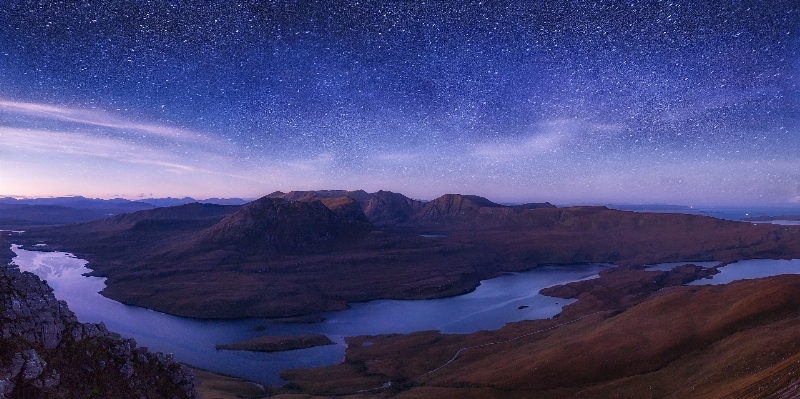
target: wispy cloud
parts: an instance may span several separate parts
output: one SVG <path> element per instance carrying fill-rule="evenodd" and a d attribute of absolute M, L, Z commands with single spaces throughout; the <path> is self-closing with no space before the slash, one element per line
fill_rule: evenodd
<path fill-rule="evenodd" d="M 499 143 L 479 145 L 473 153 L 474 156 L 495 158 L 529 156 L 537 155 L 556 151 L 560 148 L 561 144 L 567 141 L 569 137 L 567 134 L 559 132 L 549 132 L 551 133 L 538 134 L 523 140 L 511 140 Z"/>
<path fill-rule="evenodd" d="M 119 117 L 109 112 L 99 110 L 63 107 L 44 104 L 20 102 L 0 99 L 0 112 L 22 115 L 38 118 L 96 126 L 106 127 L 118 131 L 133 131 L 178 142 L 188 142 L 196 144 L 219 144 L 223 142 L 194 131 L 157 124 L 142 123 Z"/>
<path fill-rule="evenodd" d="M 291 171 L 310 173 L 320 173 L 325 170 L 330 168 L 334 161 L 334 155 L 327 153 L 322 153 L 313 158 L 301 159 L 295 159 L 285 164 Z"/>
<path fill-rule="evenodd" d="M 473 156 L 499 160 L 529 157 L 558 152 L 564 149 L 579 138 L 584 141 L 587 135 L 599 135 L 606 136 L 615 134 L 624 128 L 623 126 L 615 124 L 589 123 L 573 119 L 559 119 L 542 122 L 532 127 L 531 134 L 526 137 L 505 139 L 498 142 L 479 144 L 472 153 Z"/>
<path fill-rule="evenodd" d="M 407 152 L 392 152 L 388 153 L 378 154 L 373 157 L 376 160 L 382 162 L 386 162 L 394 164 L 405 164 L 415 162 L 420 160 L 420 154 Z"/>
<path fill-rule="evenodd" d="M 124 118 L 107 111 L 65 107 L 0 99 L 0 114 L 25 116 L 37 119 L 68 123 L 59 125 L 52 129 L 36 129 L 0 124 L 0 150 L 46 154 L 51 158 L 63 156 L 90 157 L 101 158 L 134 165 L 148 165 L 162 167 L 164 171 L 180 174 L 190 173 L 219 175 L 261 183 L 262 180 L 237 171 L 230 166 L 238 161 L 230 157 L 232 143 L 190 130 L 160 124 L 148 123 Z M 103 134 L 97 134 L 96 130 L 84 129 L 72 124 L 105 128 Z M 146 140 L 153 137 L 158 140 Z"/>
<path fill-rule="evenodd" d="M 39 153 L 52 158 L 59 156 L 70 156 L 102 158 L 130 164 L 160 166 L 173 173 L 192 173 L 221 175 L 245 180 L 261 182 L 261 180 L 248 175 L 226 172 L 224 166 L 233 162 L 223 156 L 194 149 L 191 153 L 184 154 L 188 159 L 165 150 L 130 142 L 124 139 L 87 136 L 79 134 L 53 131 L 0 127 L 0 150 Z M 219 167 L 211 169 L 203 165 L 213 165 Z M 199 159 L 203 162 L 193 161 L 189 159 Z"/>

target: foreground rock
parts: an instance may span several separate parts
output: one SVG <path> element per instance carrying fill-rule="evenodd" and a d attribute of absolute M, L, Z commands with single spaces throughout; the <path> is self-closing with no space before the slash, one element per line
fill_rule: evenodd
<path fill-rule="evenodd" d="M 123 339 L 117 334 L 107 331 L 103 324 L 79 323 L 64 301 L 57 301 L 50 287 L 33 274 L 4 265 L 0 267 L 0 399 L 70 398 L 199 398 L 194 388 L 194 375 L 184 366 L 174 361 L 170 355 L 149 352 L 146 348 L 137 348 L 134 339 Z"/>
<path fill-rule="evenodd" d="M 267 352 L 275 352 L 309 348 L 319 346 L 335 344 L 327 336 L 320 334 L 310 334 L 312 335 L 290 336 L 263 336 L 240 342 L 230 344 L 216 345 L 217 349 L 250 351 Z"/>

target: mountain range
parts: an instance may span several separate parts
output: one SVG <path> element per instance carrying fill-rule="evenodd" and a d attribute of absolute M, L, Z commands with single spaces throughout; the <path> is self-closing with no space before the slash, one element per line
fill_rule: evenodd
<path fill-rule="evenodd" d="M 211 198 L 203 200 L 196 200 L 190 197 L 178 198 L 151 198 L 134 201 L 120 198 L 108 199 L 87 198 L 80 196 L 70 196 L 72 197 L 28 198 L 0 197 L 0 228 L 15 229 L 31 226 L 59 225 L 63 224 L 83 222 L 107 218 L 114 215 L 162 207 L 174 206 L 197 202 L 202 203 L 229 205 L 241 205 L 249 201 L 243 199 L 235 198 L 224 199 L 218 198 Z"/>
<path fill-rule="evenodd" d="M 383 298 L 418 299 L 441 297 L 469 292 L 482 280 L 505 272 L 526 270 L 545 264 L 569 264 L 585 262 L 609 262 L 626 265 L 705 260 L 731 261 L 744 258 L 800 256 L 800 232 L 783 226 L 735 222 L 694 215 L 634 213 L 598 207 L 557 208 L 548 203 L 507 206 L 473 195 L 447 194 L 430 201 L 420 201 L 387 191 L 330 191 L 276 192 L 243 205 L 190 204 L 144 210 L 85 223 L 31 229 L 17 239 L 21 243 L 46 243 L 48 249 L 64 249 L 88 260 L 94 274 L 107 277 L 104 295 L 119 301 L 183 316 L 222 318 L 251 317 L 288 317 L 344 308 L 348 302 Z"/>
<path fill-rule="evenodd" d="M 550 265 L 608 261 L 619 266 L 602 271 L 599 278 L 544 288 L 543 294 L 576 300 L 551 319 L 511 323 L 498 330 L 448 336 L 435 331 L 348 338 L 344 362 L 324 368 L 287 370 L 282 373 L 287 385 L 265 389 L 272 394 L 301 394 L 305 397 L 393 397 L 404 398 L 451 397 L 497 398 L 516 397 L 667 397 L 742 398 L 795 397 L 800 393 L 798 336 L 798 277 L 781 276 L 707 287 L 683 286 L 688 282 L 717 273 L 716 269 L 686 264 L 668 272 L 642 270 L 641 266 L 654 263 L 717 260 L 724 263 L 753 258 L 800 259 L 800 227 L 732 221 L 688 214 L 631 212 L 591 206 L 558 208 L 548 203 L 501 205 L 480 196 L 447 194 L 430 201 L 415 200 L 398 193 L 328 190 L 316 191 L 276 192 L 245 204 L 192 203 L 139 210 L 91 221 L 53 226 L 29 226 L 24 234 L 0 231 L 0 246 L 45 244 L 48 250 L 66 250 L 88 260 L 94 275 L 107 276 L 105 297 L 181 316 L 208 318 L 264 317 L 282 318 L 345 308 L 349 302 L 383 298 L 420 299 L 457 295 L 474 289 L 483 278 Z M 9 251 L 0 249 L 0 258 L 10 258 Z M 9 206 L 62 206 L 5 204 Z"/>

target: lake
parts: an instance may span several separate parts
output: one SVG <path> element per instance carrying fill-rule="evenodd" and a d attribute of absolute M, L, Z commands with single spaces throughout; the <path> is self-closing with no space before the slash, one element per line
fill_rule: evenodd
<path fill-rule="evenodd" d="M 35 273 L 52 287 L 57 298 L 65 300 L 81 322 L 103 322 L 110 330 L 135 339 L 139 345 L 157 351 L 173 353 L 176 360 L 201 368 L 271 385 L 281 385 L 280 369 L 318 366 L 340 363 L 344 357 L 344 337 L 349 336 L 436 330 L 446 333 L 468 333 L 481 330 L 497 329 L 508 323 L 522 320 L 548 318 L 560 313 L 562 307 L 575 301 L 539 295 L 538 290 L 549 286 L 595 277 L 599 271 L 612 266 L 605 264 L 593 264 L 569 266 L 547 266 L 523 273 L 511 273 L 482 282 L 473 292 L 460 296 L 431 300 L 378 300 L 362 303 L 353 303 L 348 310 L 320 314 L 324 321 L 312 324 L 274 323 L 267 319 L 209 320 L 178 317 L 138 307 L 125 305 L 97 294 L 105 287 L 105 278 L 82 276 L 90 271 L 86 266 L 87 261 L 63 252 L 46 252 L 27 250 L 13 244 L 14 262 L 21 270 Z M 337 344 L 300 350 L 272 353 L 216 350 L 215 345 L 235 342 L 264 335 L 298 335 L 320 333 L 331 338 Z"/>
<path fill-rule="evenodd" d="M 784 274 L 800 274 L 800 259 L 786 260 L 756 259 L 739 261 L 720 268 L 720 273 L 714 275 L 709 279 L 700 279 L 689 283 L 689 285 L 712 285 L 725 284 L 736 280 L 760 278 Z"/>
<path fill-rule="evenodd" d="M 617 204 L 605 205 L 612 209 L 640 212 L 669 213 L 678 213 L 708 216 L 723 219 L 738 221 L 745 218 L 764 216 L 771 216 L 776 217 L 788 215 L 800 215 L 800 204 L 787 204 L 780 206 L 715 206 L 711 205 L 691 206 L 683 206 L 656 204 L 650 205 Z M 796 225 L 792 221 L 775 221 L 776 224 L 783 224 Z"/>
<path fill-rule="evenodd" d="M 726 284 L 738 280 L 761 278 L 785 274 L 800 274 L 800 259 L 786 260 L 760 259 L 751 259 L 738 261 L 719 268 L 719 273 L 713 275 L 708 278 L 696 280 L 689 283 L 686 285 L 713 285 Z M 679 265 L 685 264 L 688 262 L 675 262 L 647 266 L 646 270 L 668 271 Z M 711 267 L 718 266 L 722 262 L 710 261 L 704 262 L 689 262 L 696 265 L 706 267 Z"/>

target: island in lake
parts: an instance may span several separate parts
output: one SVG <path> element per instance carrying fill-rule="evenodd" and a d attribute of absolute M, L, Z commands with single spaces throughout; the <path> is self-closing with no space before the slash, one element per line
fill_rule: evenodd
<path fill-rule="evenodd" d="M 335 344 L 326 335 L 320 334 L 308 334 L 310 335 L 290 336 L 263 336 L 235 343 L 215 345 L 217 349 L 264 352 L 275 352 L 309 348 L 318 346 Z"/>

